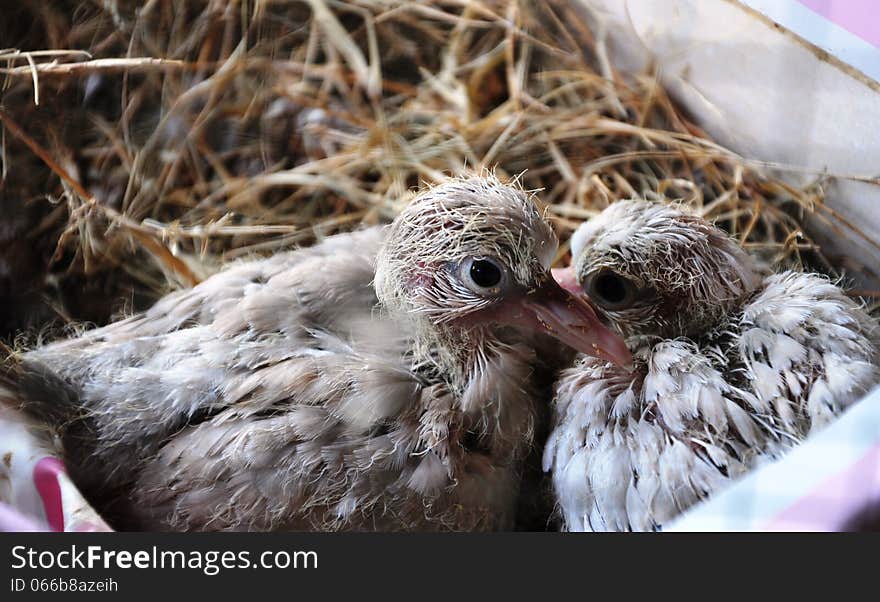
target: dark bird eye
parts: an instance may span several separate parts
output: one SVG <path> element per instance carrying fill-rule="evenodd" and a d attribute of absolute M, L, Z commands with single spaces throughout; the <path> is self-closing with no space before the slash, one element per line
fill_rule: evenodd
<path fill-rule="evenodd" d="M 491 258 L 471 258 L 462 265 L 461 276 L 469 288 L 480 294 L 486 293 L 499 294 L 504 284 L 505 278 L 505 269 L 498 261 Z"/>
<path fill-rule="evenodd" d="M 496 286 L 500 283 L 502 277 L 502 273 L 499 267 L 491 261 L 482 259 L 472 261 L 469 272 L 471 279 L 476 285 L 482 288 L 490 288 Z"/>
<path fill-rule="evenodd" d="M 635 284 L 630 280 L 611 270 L 603 270 L 588 276 L 584 288 L 586 293 L 594 303 L 606 309 L 621 309 L 627 307 L 635 300 L 638 291 Z"/>

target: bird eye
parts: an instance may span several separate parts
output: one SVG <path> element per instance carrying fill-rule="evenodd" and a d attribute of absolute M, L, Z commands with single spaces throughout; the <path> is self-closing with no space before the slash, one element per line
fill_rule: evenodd
<path fill-rule="evenodd" d="M 505 278 L 505 270 L 499 262 L 490 258 L 477 258 L 468 259 L 462 266 L 462 276 L 466 283 L 476 292 L 498 294 Z"/>
<path fill-rule="evenodd" d="M 584 284 L 584 290 L 593 302 L 605 309 L 613 310 L 627 307 L 636 299 L 638 292 L 637 286 L 629 279 L 611 270 L 602 270 L 588 276 Z"/>

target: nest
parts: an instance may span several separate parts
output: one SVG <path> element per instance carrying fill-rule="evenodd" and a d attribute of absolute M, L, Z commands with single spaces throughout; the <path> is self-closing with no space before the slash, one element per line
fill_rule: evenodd
<path fill-rule="evenodd" d="M 7 307 L 3 335 L 27 326 L 86 321 L 98 323 L 146 306 L 173 288 L 193 285 L 232 259 L 303 245 L 330 234 L 391 220 L 422 184 L 485 168 L 537 191 L 562 241 L 583 221 L 617 199 L 632 197 L 678 200 L 694 205 L 773 266 L 810 265 L 834 274 L 834 268 L 803 229 L 807 216 L 858 233 L 824 203 L 822 178 L 798 188 L 709 139 L 669 98 L 652 73 L 624 74 L 612 68 L 604 44 L 592 34 L 580 3 L 503 0 L 353 1 L 314 0 L 265 2 L 80 0 L 5 4 L 0 36 L 14 47 L 0 51 L 2 141 L 0 199 L 10 210 L 0 231 L 1 297 Z M 557 261 L 564 261 L 568 246 L 563 243 Z"/>

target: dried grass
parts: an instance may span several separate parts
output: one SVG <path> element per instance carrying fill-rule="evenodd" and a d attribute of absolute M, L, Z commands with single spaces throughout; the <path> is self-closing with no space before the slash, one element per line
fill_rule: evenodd
<path fill-rule="evenodd" d="M 0 75 L 2 203 L 26 216 L 27 250 L 0 240 L 0 257 L 30 253 L 40 268 L 32 285 L 51 312 L 67 320 L 107 321 L 114 312 L 144 306 L 170 289 L 195 283 L 229 259 L 307 244 L 324 235 L 392 219 L 420 184 L 472 169 L 492 168 L 501 176 L 519 175 L 527 188 L 539 190 L 562 240 L 582 221 L 616 199 L 634 196 L 683 200 L 693 204 L 774 265 L 804 262 L 835 272 L 802 228 L 806 215 L 867 238 L 824 204 L 822 177 L 803 189 L 784 183 L 769 166 L 747 160 L 713 142 L 678 109 L 651 74 L 622 74 L 611 68 L 606 51 L 569 2 L 497 0 L 364 1 L 81 1 L 17 3 L 2 8 L 9 17 L 1 26 Z"/>

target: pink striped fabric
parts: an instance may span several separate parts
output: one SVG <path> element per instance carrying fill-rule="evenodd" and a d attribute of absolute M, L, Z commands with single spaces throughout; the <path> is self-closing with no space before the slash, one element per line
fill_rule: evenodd
<path fill-rule="evenodd" d="M 803 5 L 844 29 L 880 49 L 880 4 L 875 0 L 797 0 Z"/>
<path fill-rule="evenodd" d="M 765 526 L 766 530 L 824 531 L 829 532 L 865 528 L 860 517 L 872 522 L 880 518 L 880 443 L 871 449 L 853 464 L 844 468 L 771 519 Z"/>

